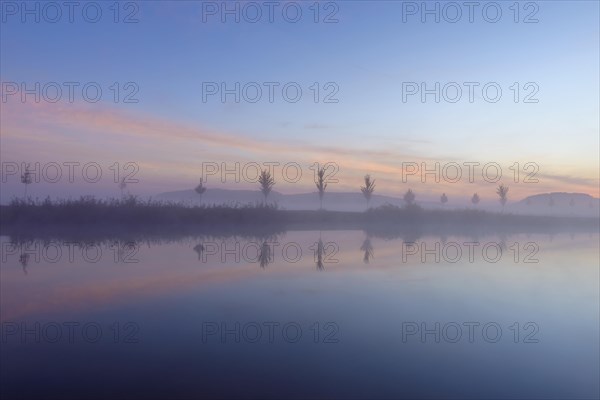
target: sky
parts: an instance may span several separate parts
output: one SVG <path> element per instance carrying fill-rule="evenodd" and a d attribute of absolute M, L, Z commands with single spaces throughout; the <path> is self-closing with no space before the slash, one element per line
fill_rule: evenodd
<path fill-rule="evenodd" d="M 118 180 L 127 178 L 127 192 L 144 196 L 195 187 L 202 176 L 208 188 L 256 189 L 254 166 L 272 165 L 277 191 L 288 194 L 314 191 L 314 167 L 328 165 L 329 191 L 358 191 L 365 173 L 377 180 L 376 193 L 399 196 L 411 187 L 422 199 L 438 197 L 443 192 L 454 198 L 470 198 L 473 192 L 493 194 L 498 183 L 510 185 L 512 200 L 543 192 L 580 192 L 599 197 L 599 70 L 599 1 L 477 2 L 471 11 L 467 2 L 343 1 L 205 2 L 195 1 L 81 2 L 72 10 L 62 2 L 1 2 L 0 65 L 1 96 L 0 153 L 2 164 L 2 203 L 25 194 L 19 178 L 27 162 L 36 170 L 36 181 L 26 189 L 31 196 L 118 196 Z M 298 180 L 283 171 L 285 164 L 302 173 Z M 422 176 L 423 169 L 433 170 L 439 162 L 438 183 L 434 174 Z M 461 166 L 462 179 L 454 180 L 456 164 Z M 219 166 L 215 174 L 207 175 L 208 164 Z M 477 163 L 469 180 L 469 163 Z M 240 173 L 221 174 L 237 167 Z M 100 170 L 101 178 L 89 177 Z"/>

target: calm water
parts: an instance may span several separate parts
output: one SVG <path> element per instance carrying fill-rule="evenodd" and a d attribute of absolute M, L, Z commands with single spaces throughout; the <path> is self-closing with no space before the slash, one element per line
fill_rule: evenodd
<path fill-rule="evenodd" d="M 189 237 L 181 240 L 122 241 L 83 244 L 73 240 L 53 240 L 12 245 L 2 236 L 1 293 L 2 346 L 1 359 L 1 394 L 3 398 L 164 397 L 177 398 L 226 397 L 440 398 L 599 398 L 599 234 L 518 235 L 505 237 L 422 237 L 408 243 L 407 238 L 367 238 L 362 231 L 303 231 L 262 239 Z"/>

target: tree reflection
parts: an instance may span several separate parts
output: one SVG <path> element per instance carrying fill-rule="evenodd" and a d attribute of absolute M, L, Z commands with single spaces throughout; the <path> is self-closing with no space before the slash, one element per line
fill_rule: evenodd
<path fill-rule="evenodd" d="M 266 240 L 262 243 L 258 256 L 259 264 L 262 269 L 266 268 L 269 264 L 273 262 L 273 251 L 271 247 Z"/>
<path fill-rule="evenodd" d="M 320 236 L 319 238 L 315 252 L 315 261 L 317 270 L 321 271 L 324 270 L 324 266 L 323 257 L 325 253 L 324 249 L 324 245 L 322 240 Z"/>
<path fill-rule="evenodd" d="M 200 260 L 202 259 L 202 255 L 205 249 L 202 243 L 199 243 L 192 249 L 196 252 L 198 256 L 198 260 Z"/>
<path fill-rule="evenodd" d="M 363 258 L 363 262 L 368 265 L 370 261 L 374 256 L 374 251 L 370 238 L 367 236 L 363 242 L 362 247 L 361 245 L 360 250 L 364 252 Z"/>
<path fill-rule="evenodd" d="M 19 259 L 19 261 L 22 267 L 24 274 L 24 275 L 28 275 L 27 267 L 29 262 L 30 256 L 30 254 L 25 253 L 21 253 Z"/>

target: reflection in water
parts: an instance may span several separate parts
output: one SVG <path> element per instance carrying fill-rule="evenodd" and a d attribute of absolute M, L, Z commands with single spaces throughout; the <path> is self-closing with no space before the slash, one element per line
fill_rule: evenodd
<path fill-rule="evenodd" d="M 205 249 L 202 243 L 198 243 L 193 249 L 197 254 L 198 256 L 198 260 L 202 260 L 202 256 Z"/>
<path fill-rule="evenodd" d="M 272 251 L 271 247 L 267 241 L 265 240 L 262 244 L 259 253 L 258 257 L 260 266 L 263 270 L 269 263 L 273 262 L 273 259 L 274 255 Z"/>
<path fill-rule="evenodd" d="M 500 251 L 500 256 L 501 256 L 506 252 L 507 248 L 507 238 L 506 234 L 502 233 L 503 234 L 499 234 L 499 243 L 498 241 L 499 246 L 498 247 Z"/>
<path fill-rule="evenodd" d="M 324 254 L 324 245 L 320 235 L 318 240 L 316 248 L 315 257 L 316 268 L 318 271 L 322 271 L 325 269 L 324 266 L 323 258 Z"/>
<path fill-rule="evenodd" d="M 371 241 L 371 239 L 367 236 L 363 242 L 363 243 L 360 248 L 364 253 L 363 260 L 364 264 L 369 264 L 370 260 L 374 257 L 374 250 Z"/>
<path fill-rule="evenodd" d="M 0 285 L 2 322 L 35 327 L 35 323 L 99 323 L 107 340 L 94 343 L 79 340 L 69 345 L 65 330 L 62 342 L 20 343 L 20 334 L 11 334 L 0 355 L 2 398 L 30 398 L 53 385 L 63 398 L 81 398 L 84 387 L 76 382 L 96 382 L 105 388 L 105 397 L 118 397 L 126 376 L 127 387 L 150 398 L 157 393 L 224 393 L 224 397 L 262 397 L 267 386 L 276 398 L 292 394 L 284 383 L 291 376 L 315 385 L 293 385 L 297 397 L 317 397 L 324 392 L 339 398 L 364 397 L 355 393 L 368 393 L 372 398 L 439 397 L 439 392 L 449 397 L 540 398 L 598 398 L 599 348 L 598 235 L 556 233 L 550 245 L 548 234 L 494 235 L 427 235 L 418 237 L 402 234 L 377 236 L 358 231 L 289 231 L 285 236 L 255 237 L 189 236 L 176 238 L 81 240 L 77 246 L 69 245 L 74 239 L 11 242 L 6 236 L 0 237 L 3 253 Z M 291 344 L 276 335 L 271 343 L 267 328 L 258 342 L 252 342 L 256 326 L 282 326 L 291 323 L 302 327 L 302 340 Z M 436 322 L 442 327 L 478 323 L 476 340 L 470 343 L 468 329 L 457 343 L 446 340 L 454 331 L 434 331 Z M 122 328 L 130 321 L 139 326 L 138 344 L 113 343 L 116 322 Z M 501 341 L 492 344 L 481 338 L 481 327 L 492 322 L 502 327 Z M 218 332 L 208 344 L 201 340 L 205 322 L 227 327 L 225 342 Z M 402 342 L 404 322 L 431 331 L 422 342 L 420 331 Z M 323 342 L 328 333 L 322 329 L 331 321 L 339 328 L 338 343 Z M 535 344 L 523 343 L 529 321 L 539 328 Z M 32 374 L 40 378 L 40 386 L 22 385 Z M 47 374 L 50 369 L 69 381 L 54 382 Z M 481 251 L 488 242 L 505 254 Z M 81 368 L 81 359 L 93 362 L 94 368 Z M 55 260 L 56 246 L 60 247 L 64 258 Z M 336 368 L 309 368 L 334 362 Z M 516 325 L 520 330 L 519 343 L 514 343 Z M 181 371 L 175 380 L 170 372 L 174 367 Z M 540 248 L 530 255 L 529 242 Z M 235 332 L 236 323 L 249 329 Z"/>
<path fill-rule="evenodd" d="M 27 275 L 28 274 L 27 270 L 27 266 L 29 262 L 30 256 L 30 254 L 27 254 L 21 253 L 19 257 L 19 261 L 22 267 L 22 269 L 24 273 L 24 275 Z"/>
<path fill-rule="evenodd" d="M 310 244 L 304 249 L 296 243 L 282 240 L 282 234 L 236 237 L 211 236 L 157 237 L 143 239 L 147 248 L 162 248 L 169 245 L 196 243 L 192 248 L 201 264 L 222 263 L 234 255 L 228 255 L 227 246 L 238 246 L 237 256 L 240 260 L 256 263 L 261 269 L 290 257 L 291 249 L 299 248 L 300 257 L 309 253 L 313 254 L 316 271 L 325 271 L 327 264 L 335 262 L 335 256 L 339 250 L 337 242 L 323 241 L 320 230 L 318 240 Z M 135 239 L 111 239 L 78 241 L 73 239 L 63 240 L 23 238 L 4 238 L 3 247 L 4 257 L 18 254 L 18 260 L 24 275 L 28 275 L 33 256 L 38 265 L 41 258 L 52 263 L 59 263 L 69 257 L 80 255 L 84 263 L 96 263 L 103 257 L 113 258 L 115 263 L 138 263 L 137 255 L 143 242 Z M 403 251 L 418 249 L 427 260 L 427 248 L 439 253 L 456 246 L 456 240 L 461 236 L 453 236 L 450 242 L 447 234 L 421 236 L 418 232 L 388 232 L 366 232 L 360 248 L 362 255 L 361 259 L 363 264 L 370 264 L 375 257 L 374 252 L 373 239 L 384 239 L 389 244 L 397 243 L 398 254 L 404 259 Z M 519 236 L 528 242 L 516 243 L 505 232 L 494 236 L 480 236 L 475 232 L 457 241 L 471 246 L 489 248 L 488 255 L 494 257 L 493 248 L 499 253 L 498 258 L 503 256 L 507 253 L 517 259 L 519 248 L 527 248 L 526 244 L 541 240 L 553 243 L 557 233 L 538 235 L 527 233 Z M 578 236 L 570 231 L 565 237 L 574 242 Z M 595 233 L 591 232 L 584 237 L 593 238 Z M 532 237 L 539 239 L 532 242 Z M 281 251 L 287 247 L 287 251 Z"/>

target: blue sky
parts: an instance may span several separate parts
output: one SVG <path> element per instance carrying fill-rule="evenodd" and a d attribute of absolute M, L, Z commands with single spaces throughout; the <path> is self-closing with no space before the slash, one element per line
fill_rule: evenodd
<path fill-rule="evenodd" d="M 94 160 L 139 162 L 142 180 L 136 189 L 141 193 L 188 187 L 197 180 L 198 163 L 205 161 L 296 161 L 304 165 L 328 161 L 340 163 L 341 190 L 351 190 L 366 172 L 388 184 L 387 194 L 399 194 L 406 187 L 395 183 L 400 161 L 495 161 L 507 167 L 516 162 L 537 162 L 540 166 L 540 185 L 514 188 L 515 192 L 525 194 L 549 190 L 581 191 L 598 196 L 599 100 L 599 3 L 595 1 L 548 1 L 519 3 L 519 23 L 514 23 L 513 2 L 498 2 L 503 13 L 497 24 L 486 21 L 477 7 L 471 24 L 465 12 L 457 23 L 435 23 L 431 15 L 423 24 L 419 14 L 402 17 L 408 3 L 421 7 L 423 2 L 365 1 L 320 2 L 320 20 L 334 10 L 337 23 L 314 23 L 313 2 L 278 2 L 273 24 L 264 15 L 259 23 L 235 22 L 232 16 L 223 24 L 217 15 L 203 15 L 203 2 L 137 2 L 137 9 L 125 2 L 120 3 L 120 20 L 133 9 L 137 23 L 113 23 L 112 2 L 98 2 L 104 14 L 98 23 L 87 23 L 76 10 L 74 23 L 69 23 L 65 14 L 58 23 L 34 22 L 30 15 L 24 23 L 3 4 L 0 71 L 1 82 L 98 82 L 104 90 L 101 102 L 90 104 L 80 100 L 36 105 L 13 96 L 2 104 L 2 161 Z M 203 102 L 203 82 L 228 83 L 298 82 L 304 93 L 299 103 L 287 103 L 277 90 L 272 104 L 265 97 L 256 103 L 227 101 L 223 104 L 216 95 Z M 423 104 L 417 95 L 402 101 L 403 82 L 434 83 L 462 82 L 497 83 L 504 91 L 498 103 L 487 103 L 476 88 L 474 103 L 468 102 L 465 90 L 458 103 L 434 102 L 431 94 Z M 115 82 L 136 82 L 138 104 L 113 103 L 108 87 Z M 318 81 L 322 97 L 327 91 L 322 87 L 329 82 L 336 84 L 338 103 L 314 103 L 310 86 Z M 278 11 L 290 3 L 304 12 L 298 24 L 287 22 Z M 248 144 L 238 148 L 205 140 L 202 132 L 208 132 Z M 147 127 L 137 126 L 135 136 L 128 127 L 131 121 L 146 122 L 151 118 L 163 127 L 160 132 L 149 132 Z M 538 103 L 522 103 L 528 81 L 536 84 Z M 423 193 L 463 192 L 464 186 L 445 187 L 422 186 Z M 305 181 L 294 187 L 278 187 L 279 191 L 308 191 L 312 183 Z M 520 101 L 515 104 L 510 86 L 520 83 Z M 184 127 L 200 132 L 181 137 L 174 131 Z M 523 18 L 534 10 L 538 23 L 523 23 Z M 86 192 L 86 186 L 70 185 L 70 193 Z"/>

